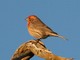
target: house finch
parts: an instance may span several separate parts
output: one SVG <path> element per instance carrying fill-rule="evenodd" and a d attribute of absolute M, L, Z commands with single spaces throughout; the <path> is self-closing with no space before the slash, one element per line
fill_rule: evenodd
<path fill-rule="evenodd" d="M 59 35 L 59 34 L 55 32 L 51 29 L 45 24 L 36 16 L 34 15 L 30 15 L 32 16 L 28 16 L 26 19 L 28 23 L 28 30 L 30 34 L 31 35 L 37 39 L 44 39 L 50 36 L 59 37 L 65 39 L 64 37 Z"/>

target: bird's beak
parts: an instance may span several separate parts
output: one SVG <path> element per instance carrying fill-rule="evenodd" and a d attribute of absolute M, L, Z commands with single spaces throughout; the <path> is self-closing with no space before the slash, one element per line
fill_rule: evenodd
<path fill-rule="evenodd" d="M 29 19 L 26 18 L 25 20 L 27 21 Z"/>

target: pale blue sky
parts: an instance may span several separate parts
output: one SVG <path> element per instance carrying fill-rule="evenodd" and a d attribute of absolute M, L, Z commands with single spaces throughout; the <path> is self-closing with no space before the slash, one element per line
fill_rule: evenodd
<path fill-rule="evenodd" d="M 48 47 L 47 48 L 57 55 L 64 57 L 70 58 L 71 57 L 75 58 L 75 60 L 80 60 L 80 0 L 39 0 L 41 1 L 37 0 L 0 0 L 0 60 L 10 60 L 11 57 L 15 51 L 19 46 L 20 45 L 25 42 L 31 40 L 29 39 L 33 39 L 33 37 L 29 35 L 28 31 L 27 31 L 25 18 L 30 15 L 36 15 L 44 22 L 55 31 L 60 34 L 66 37 L 67 39 L 68 37 L 68 41 L 65 41 L 62 39 L 54 37 L 50 37 L 44 40 L 43 39 L 44 44 Z M 35 56 L 30 60 L 45 60 Z"/>

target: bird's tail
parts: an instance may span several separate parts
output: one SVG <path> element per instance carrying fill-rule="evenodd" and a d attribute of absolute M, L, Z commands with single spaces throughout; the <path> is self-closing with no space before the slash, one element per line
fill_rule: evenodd
<path fill-rule="evenodd" d="M 58 37 L 64 39 L 65 40 L 69 40 L 63 36 L 59 35 L 58 36 Z"/>
<path fill-rule="evenodd" d="M 65 40 L 69 40 L 63 36 L 60 35 L 56 33 L 51 33 L 48 35 L 52 36 L 61 38 Z"/>

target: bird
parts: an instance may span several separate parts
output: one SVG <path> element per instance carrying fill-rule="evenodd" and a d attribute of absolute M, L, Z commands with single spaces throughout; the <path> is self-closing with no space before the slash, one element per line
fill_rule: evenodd
<path fill-rule="evenodd" d="M 51 36 L 56 37 L 63 38 L 61 39 L 67 40 L 65 37 L 60 35 L 54 31 L 44 23 L 43 23 L 39 17 L 35 15 L 31 15 L 26 18 L 28 31 L 30 35 L 37 39 L 37 40 L 44 39 Z"/>

